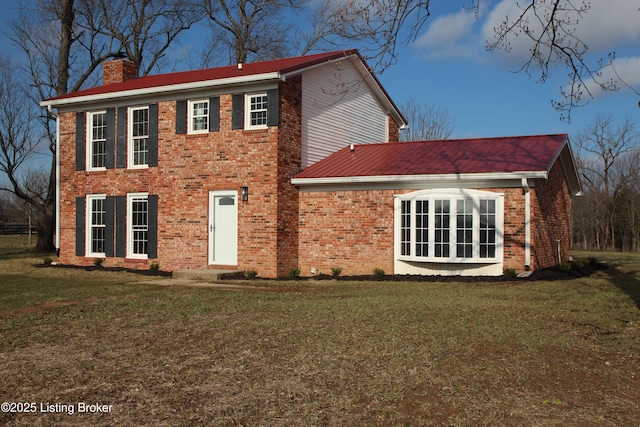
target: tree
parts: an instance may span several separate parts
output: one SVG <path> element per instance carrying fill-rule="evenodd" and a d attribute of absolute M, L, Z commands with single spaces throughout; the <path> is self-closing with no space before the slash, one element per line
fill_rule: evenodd
<path fill-rule="evenodd" d="M 52 202 L 48 199 L 50 194 L 47 190 L 49 174 L 37 169 L 33 169 L 33 161 L 42 151 L 42 138 L 33 130 L 38 128 L 32 124 L 37 114 L 36 106 L 30 99 L 27 87 L 27 82 L 21 79 L 22 75 L 15 72 L 15 67 L 11 58 L 0 58 L 0 170 L 6 177 L 7 181 L 0 186 L 0 190 L 14 195 L 28 205 L 29 211 L 34 213 L 37 229 L 46 231 L 47 227 L 51 224 L 50 218 L 52 214 Z M 44 251 L 52 249 L 47 243 L 44 232 L 39 234 L 37 246 Z"/>
<path fill-rule="evenodd" d="M 636 131 L 635 124 L 628 119 L 617 125 L 612 117 L 599 115 L 589 127 L 577 134 L 573 141 L 577 149 L 577 160 L 585 195 L 584 199 L 578 197 L 574 219 L 577 231 L 576 236 L 577 242 L 593 243 L 593 248 L 598 250 L 613 249 L 621 249 L 629 246 L 629 240 L 634 245 L 634 235 L 629 238 L 628 234 L 637 232 L 637 217 L 640 207 L 636 205 L 640 179 L 640 134 Z"/>
<path fill-rule="evenodd" d="M 125 52 L 144 75 L 156 67 L 180 34 L 201 18 L 194 5 L 187 1 L 165 0 L 35 0 L 33 9 L 24 8 L 20 18 L 13 23 L 11 29 L 11 38 L 22 51 L 26 62 L 21 71 L 30 78 L 29 84 L 33 89 L 22 94 L 36 105 L 44 99 L 76 91 L 86 86 L 96 85 L 99 78 L 96 71 L 101 63 L 110 57 Z M 30 111 L 27 123 L 40 122 L 47 137 L 50 159 L 49 177 L 47 189 L 37 197 L 28 196 L 24 189 L 26 176 L 18 176 L 19 167 L 14 166 L 3 169 L 13 187 L 12 192 L 36 208 L 40 215 L 40 220 L 37 225 L 38 235 L 37 247 L 41 250 L 53 250 L 55 191 L 55 116 L 50 112 L 40 114 Z M 23 147 L 13 147 L 24 159 L 33 157 L 37 147 L 42 148 L 41 144 L 36 145 L 30 137 L 22 136 Z"/>
<path fill-rule="evenodd" d="M 404 130 L 400 133 L 400 137 L 401 141 L 440 140 L 449 138 L 454 130 L 455 121 L 446 109 L 429 104 L 419 104 L 415 99 L 411 98 L 400 107 L 408 121 L 408 129 Z"/>

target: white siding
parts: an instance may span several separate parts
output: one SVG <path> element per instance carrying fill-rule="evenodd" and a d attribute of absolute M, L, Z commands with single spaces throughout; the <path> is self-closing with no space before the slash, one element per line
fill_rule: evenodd
<path fill-rule="evenodd" d="M 329 64 L 306 71 L 302 77 L 302 169 L 351 144 L 378 143 L 387 141 L 387 112 L 359 73 L 348 59 L 337 63 Z"/>

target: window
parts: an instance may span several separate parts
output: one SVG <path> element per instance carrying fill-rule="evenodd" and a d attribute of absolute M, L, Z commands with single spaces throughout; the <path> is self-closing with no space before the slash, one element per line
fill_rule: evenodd
<path fill-rule="evenodd" d="M 398 196 L 396 200 L 396 253 L 399 259 L 411 261 L 438 262 L 499 262 L 502 258 L 502 218 L 503 194 L 474 190 L 454 190 L 427 190 Z"/>
<path fill-rule="evenodd" d="M 246 122 L 245 129 L 262 129 L 267 127 L 267 117 L 268 97 L 266 93 L 254 94 L 247 95 L 246 110 Z"/>
<path fill-rule="evenodd" d="M 149 107 L 136 107 L 129 109 L 129 168 L 135 168 L 148 167 L 149 163 Z"/>
<path fill-rule="evenodd" d="M 188 114 L 189 114 L 188 123 L 189 128 L 187 132 L 191 134 L 206 133 L 209 131 L 209 100 L 195 100 L 188 103 L 189 107 Z"/>
<path fill-rule="evenodd" d="M 106 151 L 107 139 L 106 141 L 107 128 L 106 111 L 102 111 L 98 112 L 92 112 L 87 114 L 88 121 L 87 132 L 88 149 L 87 150 L 87 163 L 89 171 L 97 169 L 101 170 L 106 168 Z"/>
<path fill-rule="evenodd" d="M 104 257 L 106 250 L 106 195 L 89 195 L 87 198 L 87 216 L 86 223 L 88 228 L 86 234 L 87 240 L 86 244 L 87 252 L 85 256 Z"/>
<path fill-rule="evenodd" d="M 148 195 L 145 193 L 138 193 L 127 195 L 127 239 L 128 245 L 127 256 L 131 258 L 139 258 L 146 259 L 148 255 L 149 233 L 149 210 Z"/>

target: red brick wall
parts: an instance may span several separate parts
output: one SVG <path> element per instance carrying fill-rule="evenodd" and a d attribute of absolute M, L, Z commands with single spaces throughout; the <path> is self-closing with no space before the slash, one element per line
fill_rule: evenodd
<path fill-rule="evenodd" d="M 299 238 L 298 232 L 299 210 L 298 189 L 291 184 L 291 180 L 301 169 L 301 152 L 302 128 L 301 124 L 302 110 L 302 78 L 297 76 L 279 84 L 280 99 L 281 99 L 279 108 L 280 116 L 279 130 L 280 140 L 278 147 L 278 167 L 277 178 L 278 188 L 277 261 L 277 276 L 285 276 L 289 275 L 289 270 L 298 266 Z"/>
<path fill-rule="evenodd" d="M 394 195 L 410 192 L 405 190 L 300 192 L 300 266 L 303 275 L 311 275 L 311 268 L 328 275 L 334 267 L 342 268 L 345 275 L 360 274 L 371 274 L 374 268 L 382 268 L 388 273 L 393 273 L 394 241 Z M 558 235 L 563 236 L 563 260 L 568 258 L 569 240 L 570 197 L 559 163 L 552 168 L 549 181 L 541 180 L 536 183 L 536 188 L 531 190 L 532 220 L 531 232 L 532 240 L 532 258 L 533 269 L 546 267 L 557 264 L 557 249 L 554 238 Z M 504 194 L 504 266 L 520 271 L 525 270 L 525 196 L 522 188 L 506 188 L 484 189 Z"/>
<path fill-rule="evenodd" d="M 331 268 L 342 268 L 345 275 L 372 274 L 374 268 L 381 268 L 388 274 L 393 273 L 394 235 L 393 223 L 394 201 L 393 195 L 399 192 L 391 190 L 300 192 L 300 267 L 303 275 L 311 275 L 311 268 L 316 268 L 318 273 L 331 274 Z"/>
<path fill-rule="evenodd" d="M 535 181 L 535 186 L 532 190 L 533 223 L 532 240 L 535 248 L 532 254 L 535 264 L 535 268 L 543 268 L 558 265 L 558 239 L 560 246 L 560 262 L 567 262 L 570 256 L 571 232 L 571 198 L 569 189 L 565 179 L 561 163 L 557 161 L 552 168 L 549 174 L 548 180 L 539 179 Z"/>

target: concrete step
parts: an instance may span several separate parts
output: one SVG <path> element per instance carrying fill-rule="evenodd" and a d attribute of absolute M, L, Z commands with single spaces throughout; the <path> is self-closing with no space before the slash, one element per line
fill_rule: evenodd
<path fill-rule="evenodd" d="M 208 269 L 195 269 L 191 270 L 182 270 L 172 272 L 172 278 L 179 279 L 206 282 L 213 282 L 227 278 L 236 277 L 245 273 L 241 270 Z"/>

